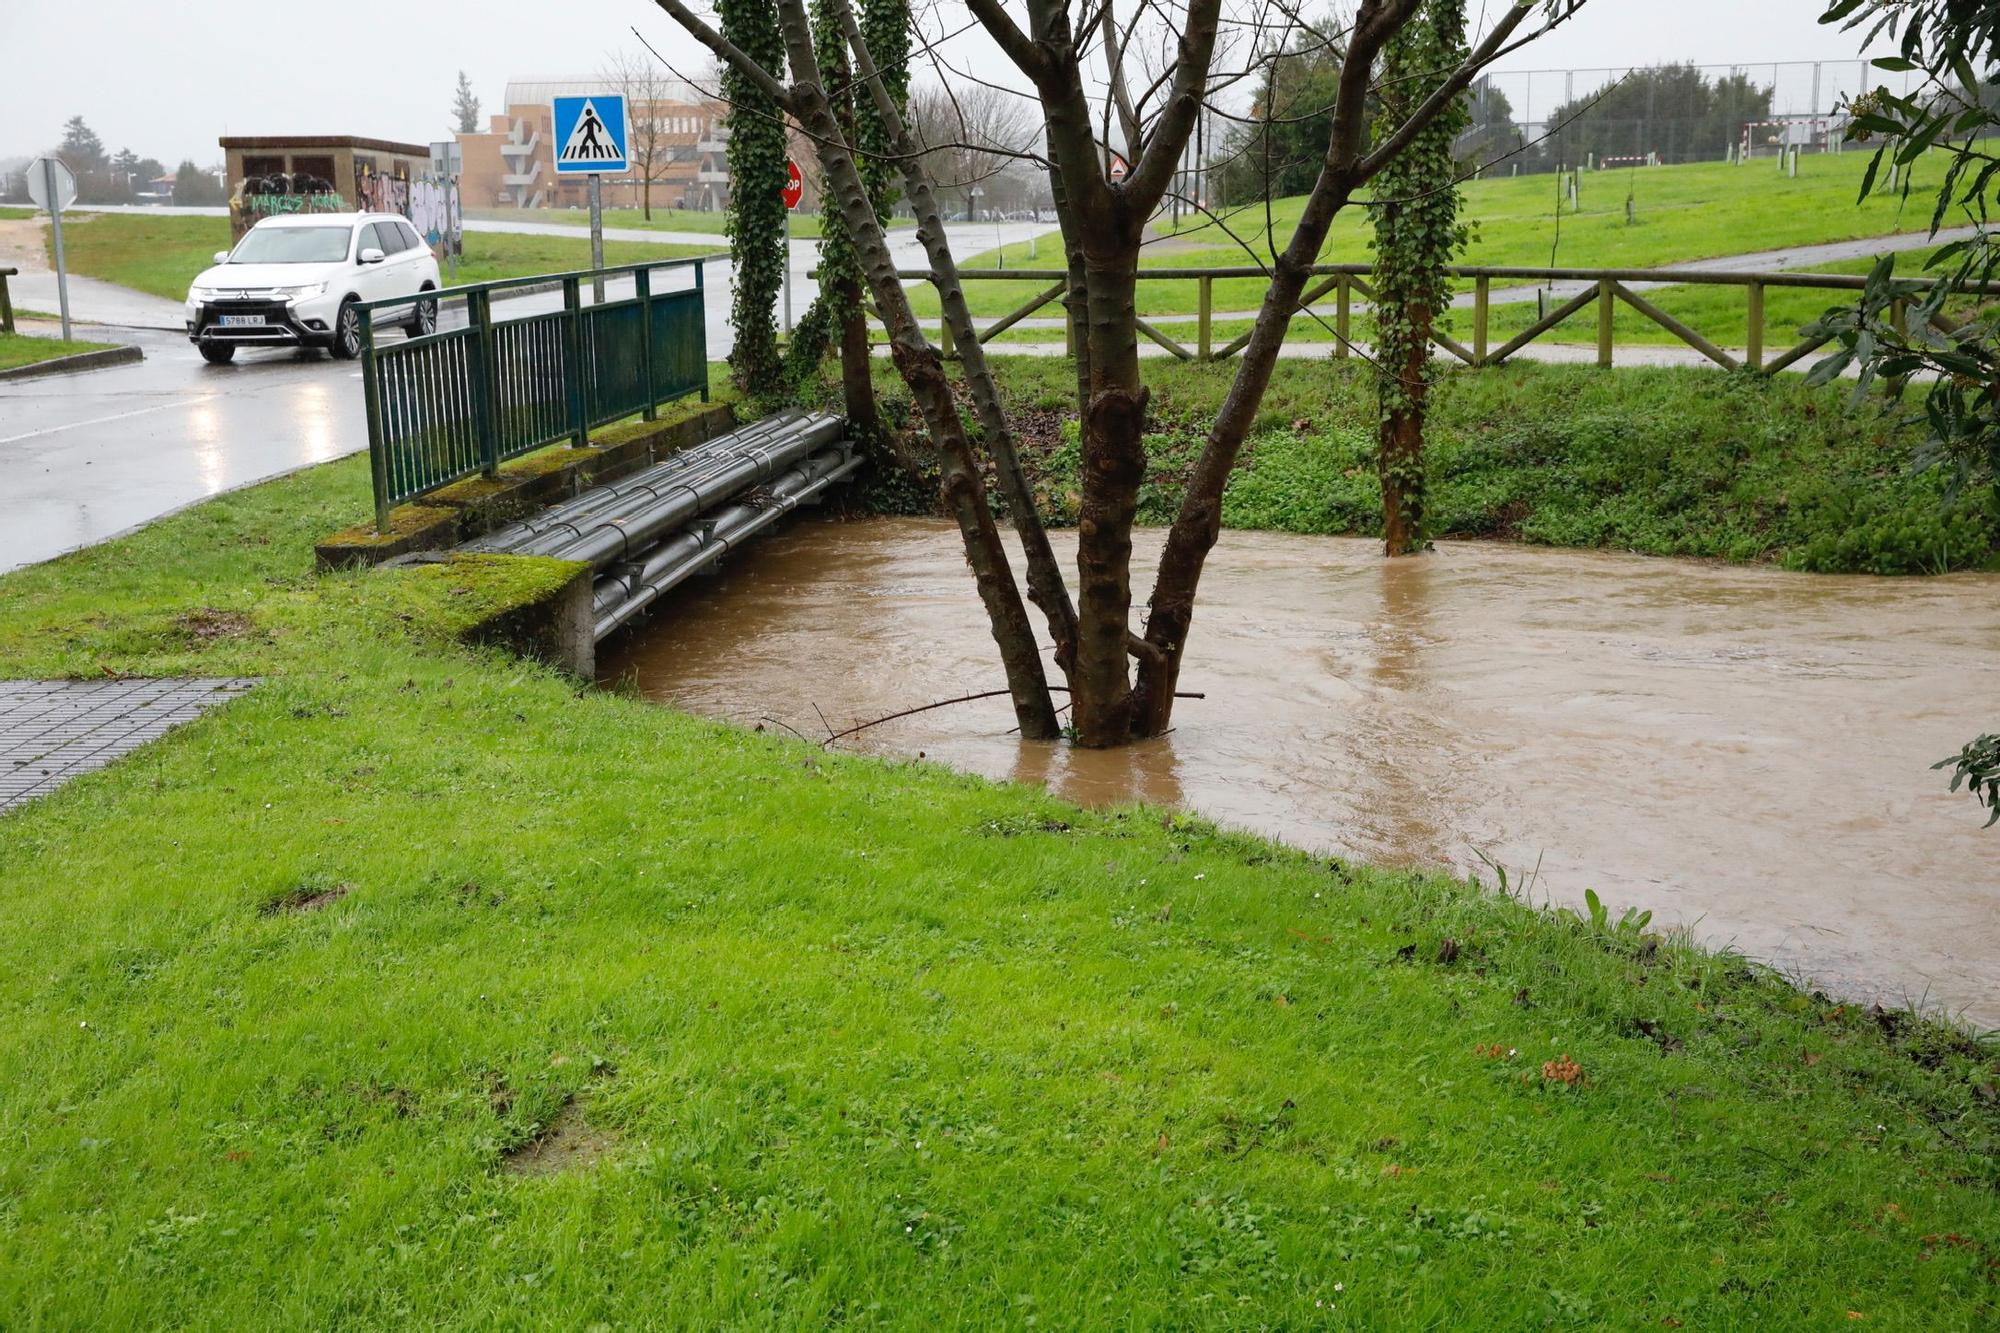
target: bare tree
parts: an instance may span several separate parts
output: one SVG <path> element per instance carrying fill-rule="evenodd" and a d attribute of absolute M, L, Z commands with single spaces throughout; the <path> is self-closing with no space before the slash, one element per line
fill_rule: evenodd
<path fill-rule="evenodd" d="M 1052 735 L 1054 714 L 1042 658 L 979 472 L 990 461 L 1026 554 L 1029 598 L 1044 612 L 1056 664 L 1068 679 L 1076 741 L 1085 746 L 1114 746 L 1167 729 L 1204 563 L 1219 534 L 1222 492 L 1266 388 L 1299 298 L 1336 214 L 1499 57 L 1571 15 L 1584 0 L 1510 0 L 1470 54 L 1394 126 L 1369 139 L 1364 114 L 1374 95 L 1375 64 L 1387 41 L 1412 21 L 1424 0 L 1358 0 L 1345 33 L 1330 134 L 1315 183 L 1288 240 L 1269 267 L 1270 283 L 1232 384 L 1215 418 L 1163 551 L 1143 634 L 1132 629 L 1131 537 L 1147 465 L 1135 298 L 1144 236 L 1179 171 L 1192 130 L 1218 93 L 1253 71 L 1221 66 L 1225 2 L 1232 33 L 1259 32 L 1274 14 L 1295 25 L 1293 11 L 1267 0 L 1132 0 L 1122 20 L 1114 0 L 965 0 L 965 7 L 1036 93 L 1046 133 L 1046 156 L 1070 275 L 1067 303 L 1079 330 L 1076 362 L 1083 457 L 1075 602 L 1052 555 L 993 379 L 974 331 L 922 154 L 947 145 L 919 143 L 893 107 L 882 108 L 895 160 L 903 169 L 944 317 L 963 353 L 963 379 L 980 428 L 979 458 L 935 350 L 914 319 L 854 160 L 822 89 L 805 0 L 775 0 L 791 73 L 758 65 L 677 0 L 656 0 L 676 21 L 801 123 L 815 141 L 829 184 L 852 231 L 898 367 L 944 464 L 944 502 L 957 520 L 1025 736 Z M 847 0 L 827 0 L 839 14 L 858 74 L 880 105 L 886 100 Z M 977 81 L 951 68 L 927 33 L 920 43 L 949 78 Z M 1545 21 L 1516 40 L 1536 10 Z"/>
<path fill-rule="evenodd" d="M 626 99 L 628 122 L 628 160 L 631 172 L 639 178 L 644 219 L 651 220 L 651 190 L 654 182 L 664 178 L 675 152 L 663 113 L 682 83 L 663 69 L 648 52 L 621 49 L 608 55 L 599 78 Z"/>
<path fill-rule="evenodd" d="M 937 188 L 957 195 L 971 210 L 973 189 L 979 188 L 990 197 L 993 182 L 1040 148 L 1038 105 L 1034 100 L 1008 90 L 974 82 L 955 90 L 940 81 L 912 88 L 907 114 L 913 135 L 920 144 L 939 145 L 924 154 L 924 167 Z"/>

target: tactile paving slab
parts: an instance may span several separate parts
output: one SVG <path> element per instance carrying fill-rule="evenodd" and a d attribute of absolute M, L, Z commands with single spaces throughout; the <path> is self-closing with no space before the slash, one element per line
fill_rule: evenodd
<path fill-rule="evenodd" d="M 122 755 L 254 687 L 255 679 L 234 678 L 0 681 L 0 812 L 51 791 L 72 777 L 104 767 Z"/>

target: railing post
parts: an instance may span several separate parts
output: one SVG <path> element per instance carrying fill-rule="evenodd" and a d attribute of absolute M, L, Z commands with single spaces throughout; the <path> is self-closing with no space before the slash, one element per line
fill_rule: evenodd
<path fill-rule="evenodd" d="M 588 443 L 588 421 L 586 395 L 586 371 L 584 365 L 584 342 L 579 278 L 572 276 L 563 279 L 564 308 L 568 317 L 565 323 L 566 334 L 565 381 L 572 447 L 582 448 Z"/>
<path fill-rule="evenodd" d="M 1336 276 L 1336 340 L 1335 358 L 1346 359 L 1350 354 L 1349 340 L 1351 303 L 1350 280 L 1349 275 L 1343 273 Z"/>
<path fill-rule="evenodd" d="M 707 330 L 703 260 L 696 260 L 694 264 L 694 289 L 697 296 L 698 324 L 699 328 L 698 341 L 700 349 L 700 401 L 707 403 L 711 397 L 708 379 Z"/>
<path fill-rule="evenodd" d="M 1598 318 L 1597 363 L 1600 368 L 1610 368 L 1613 363 L 1613 288 L 1611 279 L 1600 278 L 1598 282 Z"/>
<path fill-rule="evenodd" d="M 1212 276 L 1205 274 L 1198 279 L 1198 355 L 1202 362 L 1212 361 Z"/>
<path fill-rule="evenodd" d="M 476 290 L 468 295 L 468 312 L 474 336 L 469 358 L 475 427 L 481 462 L 482 475 L 490 478 L 497 475 L 500 453 L 497 409 L 498 381 L 497 356 L 494 344 L 489 291 Z"/>
<path fill-rule="evenodd" d="M 15 317 L 8 284 L 8 277 L 18 271 L 12 268 L 0 269 L 0 332 L 11 333 L 16 332 Z"/>
<path fill-rule="evenodd" d="M 1490 278 L 1482 275 L 1475 279 L 1475 287 L 1473 363 L 1476 367 L 1483 367 L 1486 363 L 1488 343 Z"/>
<path fill-rule="evenodd" d="M 365 308 L 360 312 L 361 372 L 364 383 L 364 400 L 377 533 L 388 532 L 389 498 L 390 486 L 386 442 L 383 438 L 380 391 L 373 324 L 374 310 Z"/>
<path fill-rule="evenodd" d="M 635 289 L 640 311 L 640 353 L 642 364 L 641 376 L 643 397 L 642 419 L 646 421 L 657 420 L 653 350 L 653 320 L 649 270 L 641 268 L 634 272 Z"/>
<path fill-rule="evenodd" d="M 1746 289 L 1748 298 L 1745 365 L 1753 371 L 1762 371 L 1765 330 L 1765 289 L 1761 282 L 1751 282 Z"/>

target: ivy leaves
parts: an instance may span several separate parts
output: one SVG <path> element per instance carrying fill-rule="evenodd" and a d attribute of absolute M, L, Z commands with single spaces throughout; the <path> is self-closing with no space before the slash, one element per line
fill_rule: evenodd
<path fill-rule="evenodd" d="M 789 158 L 784 114 L 758 86 L 725 63 L 722 73 L 722 93 L 728 104 L 730 195 L 724 224 L 734 257 L 736 280 L 731 312 L 735 338 L 729 360 L 737 387 L 748 390 L 778 382 L 781 366 L 775 310 L 786 267 L 786 209 L 780 194 Z M 766 0 L 717 0 L 722 35 L 768 71 L 782 71 L 787 63 L 775 7 Z"/>

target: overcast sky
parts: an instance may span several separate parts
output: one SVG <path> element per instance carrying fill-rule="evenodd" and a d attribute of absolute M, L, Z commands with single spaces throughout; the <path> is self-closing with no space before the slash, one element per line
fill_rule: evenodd
<path fill-rule="evenodd" d="M 507 80 L 588 74 L 600 67 L 607 50 L 634 45 L 635 26 L 686 73 L 706 70 L 706 55 L 649 0 L 434 0 L 427 4 L 348 5 L 245 0 L 0 0 L 0 158 L 52 147 L 66 118 L 81 113 L 112 151 L 125 147 L 172 165 L 184 156 L 206 164 L 220 159 L 215 140 L 223 134 L 358 134 L 421 143 L 445 135 L 456 69 L 466 69 L 487 111 L 497 111 Z M 1510 58 L 1504 69 L 1596 68 L 1683 60 L 1706 64 L 1851 59 L 1854 36 L 1817 25 L 1825 0 L 1590 0 L 1566 27 Z M 986 74 L 998 73 L 991 51 L 967 48 L 963 57 Z M 1470 0 L 1474 17 L 1502 0 Z M 1307 12 L 1325 12 L 1328 0 L 1307 0 Z"/>

